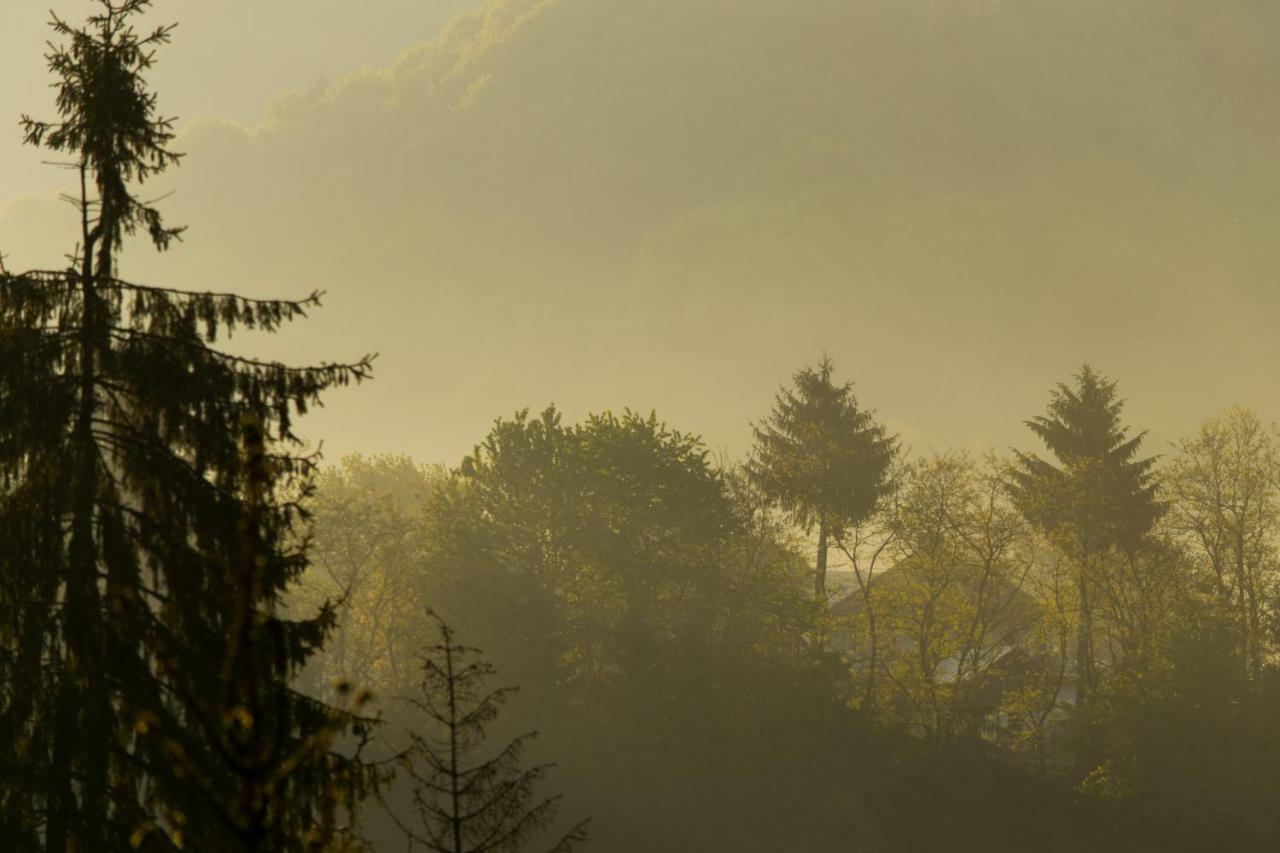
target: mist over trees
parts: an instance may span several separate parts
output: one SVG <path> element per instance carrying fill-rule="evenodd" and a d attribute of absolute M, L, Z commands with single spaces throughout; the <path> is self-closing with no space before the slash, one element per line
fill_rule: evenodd
<path fill-rule="evenodd" d="M 827 598 L 813 598 L 817 531 L 758 486 L 748 464 L 710 457 L 695 439 L 671 431 L 653 416 L 602 414 L 569 426 L 555 409 L 500 420 L 456 469 L 415 475 L 425 489 L 410 566 L 384 569 L 484 643 L 506 676 L 528 687 L 510 709 L 534 727 L 569 801 L 593 817 L 593 841 L 610 850 L 1069 850 L 1265 849 L 1277 829 L 1266 803 L 1276 790 L 1275 584 L 1275 429 L 1241 408 L 1208 419 L 1202 430 L 1157 457 L 1143 455 L 1142 432 L 1126 423 L 1118 384 L 1086 365 L 1046 393 L 1046 414 L 1028 417 L 1027 447 L 1044 443 L 1049 460 L 1029 450 L 1005 455 L 901 449 L 871 510 L 833 538 Z M 385 496 L 403 492 L 400 465 L 353 456 L 331 471 L 331 489 L 316 496 L 318 515 L 385 484 Z M 387 651 L 388 661 L 418 645 L 421 619 Z M 353 604 L 338 619 L 366 625 L 372 608 Z M 840 385 L 829 361 L 800 374 Z M 389 528 L 371 513 L 368 531 Z"/>
<path fill-rule="evenodd" d="M 258 280 L 270 294 L 326 290 L 328 309 L 254 352 L 286 360 L 324 361 L 334 340 L 363 340 L 400 365 L 361 390 L 335 394 L 309 427 L 331 453 L 411 453 L 425 461 L 457 460 L 497 414 L 554 400 L 574 419 L 601 408 L 648 408 L 736 454 L 746 454 L 761 398 L 826 348 L 840 365 L 876 365 L 851 377 L 909 444 L 970 450 L 1023 445 L 1021 420 L 1040 408 L 1042 388 L 1088 357 L 1145 392 L 1134 398 L 1159 445 L 1191 433 L 1201 419 L 1184 395 L 1203 400 L 1206 413 L 1242 403 L 1270 413 L 1280 405 L 1265 366 L 1280 355 L 1267 318 L 1280 308 L 1273 154 L 1280 112 L 1271 109 L 1280 9 L 1270 0 L 1082 0 L 1068 4 L 979 0 L 770 0 L 606 3 L 595 0 L 475 0 L 475 11 L 386 66 L 281 97 L 261 127 L 181 114 L 183 169 L 154 183 L 173 221 L 191 225 L 180 253 L 129 252 L 130 276 L 217 291 L 230 279 Z M 0 203 L 0 242 L 15 268 L 39 267 L 68 250 L 58 239 L 65 207 L 52 197 Z M 205 35 L 186 27 L 175 57 Z"/>
<path fill-rule="evenodd" d="M 319 293 L 292 300 L 243 295 L 263 284 L 245 265 L 218 291 L 133 282 L 121 273 L 129 237 L 166 254 L 187 236 L 163 216 L 152 188 L 183 157 L 145 77 L 173 28 L 141 26 L 151 0 L 99 0 L 83 27 L 55 18 L 48 61 L 57 95 L 55 121 L 22 117 L 25 141 L 62 160 L 79 185 L 61 267 L 0 268 L 0 847 L 20 853 L 123 850 L 286 853 L 413 849 L 469 853 L 535 851 L 1177 851 L 1274 849 L 1280 821 L 1280 429 L 1243 405 L 1224 410 L 1169 446 L 1157 445 L 1126 404 L 1144 393 L 1086 362 L 1068 377 L 1046 376 L 1043 410 L 1026 412 L 1020 445 L 981 452 L 911 447 L 861 387 L 874 365 L 774 365 L 777 393 L 761 395 L 739 459 L 650 412 L 604 408 L 574 420 L 555 405 L 498 417 L 460 459 L 427 465 L 406 454 L 350 454 L 330 463 L 308 448 L 297 422 L 336 389 L 372 378 L 372 357 L 298 367 L 228 347 L 233 330 L 281 336 L 320 305 Z M 591 16 L 589 4 L 510 1 L 459 22 L 436 50 L 406 58 L 401 77 L 363 81 L 379 91 L 425 71 L 444 82 L 451 111 L 486 110 L 484 65 L 505 55 L 499 36 L 553 38 L 549 25 Z M 798 37 L 781 6 L 742 4 L 781 40 Z M 316 113 L 351 106 L 342 96 L 289 116 L 325 147 Z M 641 2 L 636 8 L 711 27 L 696 11 Z M 815 1 L 799 19 L 841 23 L 846 12 Z M 960 4 L 942 17 L 965 28 L 980 4 Z M 352 240 L 378 232 L 377 219 L 351 226 Z M 899 15 L 934 14 L 913 1 Z"/>

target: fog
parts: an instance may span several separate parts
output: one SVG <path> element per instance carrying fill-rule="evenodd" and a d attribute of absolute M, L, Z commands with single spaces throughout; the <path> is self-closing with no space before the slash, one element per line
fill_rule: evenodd
<path fill-rule="evenodd" d="M 1280 5 L 1271 0 L 773 0 L 64 0 L 52 35 L 43 3 L 8 0 L 0 20 L 0 210 L 0 847 L 7 851 L 573 853 L 752 853 L 1265 850 L 1280 833 L 1280 529 L 1280 239 Z"/>
<path fill-rule="evenodd" d="M 141 246 L 124 260 L 129 274 L 209 289 L 231 282 L 258 295 L 327 291 L 327 308 L 282 344 L 309 358 L 380 352 L 377 381 L 354 397 L 339 396 L 311 425 L 330 450 L 397 450 L 444 462 L 459 455 L 496 415 L 553 401 L 573 413 L 609 408 L 652 409 L 733 453 L 744 449 L 745 426 L 793 366 L 829 353 L 857 381 L 862 397 L 915 446 L 1009 446 L 1048 383 L 1088 359 L 1122 380 L 1134 414 L 1162 442 L 1188 431 L 1204 413 L 1242 402 L 1273 416 L 1278 404 L 1267 366 L 1279 353 L 1267 319 L 1278 308 L 1276 221 L 1275 5 L 1264 2 L 958 2 L 592 2 L 581 0 L 513 0 L 477 6 L 437 32 L 448 4 L 385 3 L 364 13 L 347 4 L 163 4 L 152 17 L 183 21 L 154 74 L 162 111 L 182 115 L 184 162 L 154 192 L 177 190 L 164 209 L 190 229 L 183 247 L 160 259 Z M 74 212 L 41 195 L 11 197 L 0 216 L 0 241 L 14 267 L 53 265 L 69 248 L 61 236 Z M 46 18 L 41 5 L 7 6 L 2 103 L 36 114 L 49 111 L 34 41 Z M 40 173 L 14 131 L 1 175 Z"/>

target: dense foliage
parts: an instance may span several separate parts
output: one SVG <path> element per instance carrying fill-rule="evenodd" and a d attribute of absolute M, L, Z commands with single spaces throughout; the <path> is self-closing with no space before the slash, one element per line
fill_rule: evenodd
<path fill-rule="evenodd" d="M 825 357 L 816 369 L 805 368 L 793 376 L 793 387 L 779 390 L 771 415 L 753 429 L 755 441 L 753 456 L 744 467 L 750 482 L 808 532 L 816 528 L 818 541 L 814 586 L 816 599 L 825 601 L 829 538 L 869 516 L 886 490 L 886 476 L 895 451 L 894 441 L 866 410 L 859 407 L 850 383 L 836 385 L 832 379 L 834 364 Z"/>
<path fill-rule="evenodd" d="M 700 443 L 637 414 L 598 415 L 571 426 L 552 410 L 500 420 L 472 454 L 448 476 L 401 460 L 349 458 L 327 475 L 315 507 L 343 540 L 365 543 L 353 554 L 394 553 L 404 558 L 371 571 L 396 579 L 401 608 L 434 606 L 487 648 L 506 676 L 527 688 L 512 704 L 512 734 L 539 728 L 538 756 L 559 763 L 561 787 L 575 809 L 594 815 L 594 843 L 609 850 L 1025 850 L 1263 849 L 1274 831 L 1264 804 L 1276 787 L 1275 596 L 1274 435 L 1243 409 L 1213 419 L 1158 467 L 1143 462 L 1137 475 L 1086 481 L 1141 483 L 1128 500 L 1150 507 L 1139 536 L 1119 537 L 1107 508 L 1115 491 L 1078 489 L 1070 528 L 1054 527 L 1030 500 L 1027 460 L 948 453 L 901 455 L 874 510 L 841 532 L 829 605 L 813 600 L 811 542 L 795 519 L 731 464 L 713 464 Z M 365 668 L 378 674 L 422 645 L 427 620 L 381 620 L 378 601 L 352 598 L 339 613 L 355 634 L 388 644 Z M 1087 704 L 1080 701 L 1079 640 L 1087 617 L 1097 685 Z M 1105 446 L 1136 448 L 1109 402 Z M 1109 456 L 1036 471 L 1069 472 L 1127 462 L 1129 452 Z M 1095 382 L 1114 403 L 1114 384 L 1086 369 L 1075 382 Z M 390 702 L 392 729 L 419 725 Z M 392 496 L 424 495 L 412 515 Z M 335 510 L 358 505 L 372 508 L 357 520 Z M 1086 396 L 1077 383 L 1051 397 Z M 1081 606 L 1081 581 L 1088 583 L 1089 614 Z M 385 687 L 408 696 L 414 684 Z"/>
<path fill-rule="evenodd" d="M 362 730 L 364 723 L 292 690 L 290 678 L 322 642 L 333 616 L 327 608 L 300 620 L 278 617 L 275 606 L 308 562 L 297 544 L 306 512 L 290 495 L 307 495 L 313 460 L 297 455 L 293 416 L 316 404 L 323 390 L 368 376 L 369 362 L 302 368 L 257 361 L 217 348 L 218 338 L 238 328 L 274 332 L 318 301 L 278 301 L 138 285 L 120 278 L 118 258 L 125 236 L 141 229 L 161 251 L 180 235 L 138 193 L 138 185 L 175 162 L 169 122 L 159 117 L 143 76 L 171 28 L 138 34 L 132 20 L 149 0 L 101 6 L 82 30 L 54 18 L 54 29 L 65 41 L 48 55 L 56 79 L 58 122 L 24 119 L 27 141 L 68 157 L 79 178 L 80 234 L 67 268 L 0 276 L 0 584 L 0 767 L 0 837 L 13 850 L 298 850 L 338 838 L 337 788 L 353 797 L 368 782 L 363 768 L 327 749 L 338 729 Z"/>

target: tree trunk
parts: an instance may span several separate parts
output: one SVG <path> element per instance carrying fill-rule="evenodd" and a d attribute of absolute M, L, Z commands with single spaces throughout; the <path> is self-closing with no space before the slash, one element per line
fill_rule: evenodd
<path fill-rule="evenodd" d="M 94 833 L 105 832 L 109 706 L 103 669 L 101 617 L 95 525 L 98 470 L 93 430 L 96 407 L 96 361 L 99 338 L 96 281 L 104 262 L 93 263 L 96 238 L 88 225 L 87 165 L 80 163 L 83 256 L 80 260 L 80 287 L 83 301 L 79 342 L 78 408 L 71 439 L 74 489 L 61 631 L 64 640 L 52 745 L 49 815 L 46 831 L 46 851 L 60 851 L 95 847 L 94 839 L 81 837 L 82 828 Z M 79 801 L 71 785 L 76 772 L 74 756 L 77 751 L 84 762 L 78 769 L 81 780 Z"/>
<path fill-rule="evenodd" d="M 446 631 L 444 635 L 444 643 L 448 697 L 450 749 L 449 768 L 450 792 L 450 821 L 453 844 L 453 853 L 464 853 L 462 825 L 463 821 L 460 786 L 461 782 L 461 772 L 459 758 L 459 745 L 458 682 L 455 674 L 453 657 L 454 649 L 451 635 Z"/>
<path fill-rule="evenodd" d="M 869 657 L 864 699 L 864 707 L 869 709 L 875 706 L 875 687 L 878 664 L 878 639 L 876 618 L 869 589 L 864 594 L 864 601 L 868 627 Z"/>
<path fill-rule="evenodd" d="M 1077 714 L 1084 724 L 1078 728 L 1078 739 L 1076 753 L 1076 763 L 1077 775 L 1082 777 L 1096 767 L 1094 746 L 1087 712 L 1091 705 L 1093 689 L 1096 685 L 1096 670 L 1094 660 L 1094 646 L 1092 632 L 1092 613 L 1086 567 L 1082 569 L 1078 583 L 1080 599 L 1080 617 L 1077 633 L 1076 674 L 1076 704 Z"/>
<path fill-rule="evenodd" d="M 819 525 L 819 535 L 817 551 L 817 559 L 814 583 L 815 597 L 819 603 L 826 603 L 826 587 L 825 583 L 827 570 L 828 554 L 828 526 L 823 520 Z"/>

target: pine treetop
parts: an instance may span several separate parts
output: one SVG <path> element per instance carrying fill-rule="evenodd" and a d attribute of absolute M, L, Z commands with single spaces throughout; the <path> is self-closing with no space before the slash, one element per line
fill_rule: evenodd
<path fill-rule="evenodd" d="M 808 530 L 821 523 L 838 527 L 866 516 L 886 490 L 885 477 L 896 443 L 868 410 L 861 408 L 853 391 L 853 383 L 836 384 L 833 379 L 834 364 L 825 356 L 816 369 L 806 367 L 793 375 L 793 387 L 779 389 L 772 412 L 762 423 L 753 427 L 756 448 L 747 468 L 750 479 L 800 525 Z"/>
<path fill-rule="evenodd" d="M 1046 413 L 1025 422 L 1056 458 L 1057 465 L 1032 453 L 1015 451 L 1016 463 L 1012 473 L 1012 489 L 1026 515 L 1046 530 L 1071 528 L 1088 539 L 1092 550 L 1135 541 L 1149 531 L 1160 513 L 1154 467 L 1158 458 L 1138 458 L 1145 431 L 1131 436 L 1121 420 L 1124 400 L 1118 396 L 1117 385 L 1086 364 L 1076 373 L 1074 386 L 1061 383 L 1052 391 Z"/>

